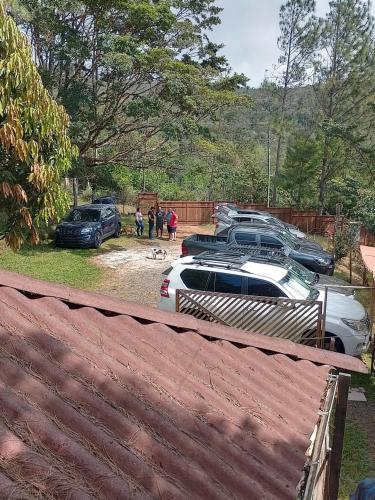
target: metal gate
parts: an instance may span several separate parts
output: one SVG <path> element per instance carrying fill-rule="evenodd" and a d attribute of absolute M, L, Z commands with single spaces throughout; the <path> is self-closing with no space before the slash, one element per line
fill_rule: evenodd
<path fill-rule="evenodd" d="M 322 303 L 317 301 L 297 300 L 285 298 L 275 298 L 228 294 L 190 290 L 177 290 L 176 311 L 182 313 L 191 315 L 196 318 L 237 328 L 255 333 L 287 339 L 300 343 L 306 343 L 322 347 L 323 341 L 323 318 Z"/>

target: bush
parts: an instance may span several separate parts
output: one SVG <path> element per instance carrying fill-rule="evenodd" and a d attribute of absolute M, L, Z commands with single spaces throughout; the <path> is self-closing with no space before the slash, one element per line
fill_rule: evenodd
<path fill-rule="evenodd" d="M 361 192 L 355 213 L 357 217 L 370 232 L 375 233 L 375 193 L 366 190 Z"/>
<path fill-rule="evenodd" d="M 350 250 L 355 250 L 358 245 L 358 234 L 359 226 L 356 224 L 350 224 L 342 230 L 336 232 L 334 238 L 333 245 L 334 243 L 334 252 L 335 260 L 338 261 L 345 257 L 349 254 Z"/>

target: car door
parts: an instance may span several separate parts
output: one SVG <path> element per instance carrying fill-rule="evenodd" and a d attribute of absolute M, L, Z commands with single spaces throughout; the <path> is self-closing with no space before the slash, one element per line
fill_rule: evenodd
<path fill-rule="evenodd" d="M 276 250 L 280 250 L 283 248 L 284 244 L 276 237 L 268 235 L 261 235 L 260 238 L 260 245 L 263 247 L 271 248 Z"/>
<path fill-rule="evenodd" d="M 207 285 L 207 290 L 211 289 L 217 293 L 239 294 L 237 295 L 244 294 L 244 285 L 242 276 L 230 273 L 222 272 L 212 272 Z"/>
<path fill-rule="evenodd" d="M 247 325 L 261 325 L 262 328 L 267 328 L 272 327 L 272 319 L 274 316 L 275 311 L 278 318 L 288 315 L 288 309 L 282 310 L 280 311 L 278 306 L 272 303 L 264 305 L 264 302 L 259 301 L 258 304 L 255 300 L 252 302 L 243 305 L 242 311 Z M 247 295 L 256 297 L 279 298 L 285 298 L 286 294 L 275 284 L 264 279 L 252 277 L 246 277 L 245 280 L 246 291 Z"/>
<path fill-rule="evenodd" d="M 206 290 L 207 283 L 210 273 L 209 271 L 196 269 L 192 269 L 188 268 L 183 271 L 180 276 L 183 282 L 187 289 L 202 291 Z"/>
<path fill-rule="evenodd" d="M 106 236 L 109 236 L 115 232 L 116 228 L 116 216 L 115 211 L 112 207 L 108 207 L 104 209 L 104 230 L 103 234 Z"/>
<path fill-rule="evenodd" d="M 264 297 L 286 297 L 286 294 L 278 287 L 274 284 L 265 280 L 259 278 L 251 277 L 246 277 L 246 286 L 247 294 L 250 295 Z"/>
<path fill-rule="evenodd" d="M 258 235 L 254 232 L 243 231 L 239 231 L 234 233 L 233 238 L 235 243 L 239 245 L 245 245 L 252 246 L 254 247 L 259 246 L 259 240 Z"/>

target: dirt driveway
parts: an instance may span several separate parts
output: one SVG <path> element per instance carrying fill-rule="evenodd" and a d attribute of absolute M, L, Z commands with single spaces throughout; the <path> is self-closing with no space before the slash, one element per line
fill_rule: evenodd
<path fill-rule="evenodd" d="M 166 238 L 149 241 L 146 237 L 140 239 L 132 237 L 123 237 L 113 243 L 103 246 L 103 252 L 92 259 L 95 264 L 106 269 L 106 278 L 96 290 L 103 293 L 151 306 L 156 306 L 159 298 L 159 293 L 163 271 L 169 267 L 171 262 L 179 258 L 181 254 L 181 242 L 187 236 L 194 233 L 213 234 L 213 226 L 185 226 L 179 230 L 177 242 L 170 242 Z M 161 247 L 167 251 L 165 260 L 160 256 L 153 260 L 151 248 Z"/>

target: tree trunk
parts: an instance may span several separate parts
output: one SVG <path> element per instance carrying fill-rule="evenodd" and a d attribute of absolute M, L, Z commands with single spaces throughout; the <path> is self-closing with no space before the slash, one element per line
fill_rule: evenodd
<path fill-rule="evenodd" d="M 73 180 L 73 206 L 76 207 L 78 206 L 78 178 L 74 177 Z"/>
<path fill-rule="evenodd" d="M 279 176 L 280 166 L 281 154 L 282 132 L 280 132 L 278 136 L 277 148 L 275 166 L 274 180 L 273 184 L 272 199 L 272 205 L 275 206 L 277 202 L 277 183 Z"/>
<path fill-rule="evenodd" d="M 325 199 L 325 190 L 327 178 L 329 163 L 329 159 L 328 142 L 326 138 L 324 145 L 323 155 L 321 165 L 321 170 L 319 182 L 319 212 L 321 216 L 323 214 Z"/>

